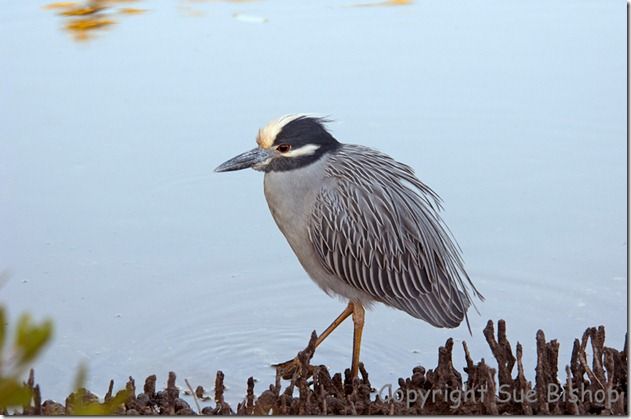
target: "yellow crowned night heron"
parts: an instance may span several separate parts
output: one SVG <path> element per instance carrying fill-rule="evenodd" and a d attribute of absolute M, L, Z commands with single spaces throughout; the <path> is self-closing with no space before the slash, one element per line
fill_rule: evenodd
<path fill-rule="evenodd" d="M 413 169 L 380 152 L 363 146 L 339 143 L 325 128 L 323 119 L 304 115 L 290 115 L 271 122 L 259 131 L 257 138 L 258 147 L 235 157 L 214 169 L 222 172 L 251 168 L 264 172 L 264 192 L 272 216 L 307 273 L 327 294 L 340 296 L 348 300 L 348 306 L 317 339 L 316 347 L 340 324 L 351 315 L 354 323 L 354 332 L 351 377 L 357 376 L 365 307 L 377 302 L 399 309 L 436 327 L 456 328 L 467 316 L 467 310 L 472 302 L 470 293 L 483 300 L 465 271 L 459 250 L 439 215 L 440 198 L 414 175 Z M 293 361 L 278 365 L 286 369 Z"/>

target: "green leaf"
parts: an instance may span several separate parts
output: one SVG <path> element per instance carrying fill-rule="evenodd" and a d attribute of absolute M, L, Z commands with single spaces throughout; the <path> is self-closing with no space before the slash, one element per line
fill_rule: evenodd
<path fill-rule="evenodd" d="M 87 380 L 87 368 L 85 364 L 81 363 L 78 368 L 74 384 L 74 390 L 75 392 L 80 390 L 81 388 L 85 387 L 85 384 Z"/>
<path fill-rule="evenodd" d="M 128 390 L 121 390 L 110 401 L 103 403 L 97 403 L 95 402 L 83 403 L 79 400 L 76 404 L 72 406 L 72 415 L 79 416 L 107 416 L 116 414 L 129 397 L 130 393 Z"/>
<path fill-rule="evenodd" d="M 90 416 L 95 415 L 104 416 L 112 415 L 118 413 L 121 406 L 126 402 L 130 395 L 130 391 L 126 389 L 119 391 L 113 398 L 106 402 L 102 403 L 91 401 L 87 401 L 84 397 L 85 393 L 85 384 L 87 380 L 87 367 L 82 362 L 78 368 L 74 384 L 74 400 L 72 401 L 71 414 L 77 416 Z"/>
<path fill-rule="evenodd" d="M 31 318 L 29 314 L 25 313 L 19 317 L 16 329 L 16 335 L 15 342 L 18 348 L 20 348 L 26 345 L 29 338 L 30 331 L 31 327 Z"/>
<path fill-rule="evenodd" d="M 24 366 L 35 358 L 49 341 L 52 335 L 52 321 L 46 320 L 40 325 L 32 324 L 32 320 L 28 314 L 24 314 L 19 318 L 16 333 L 16 343 L 18 355 L 17 366 Z"/>
<path fill-rule="evenodd" d="M 0 411 L 10 407 L 14 407 L 28 405 L 30 402 L 32 394 L 30 389 L 23 384 L 14 379 L 2 378 L 0 381 Z"/>

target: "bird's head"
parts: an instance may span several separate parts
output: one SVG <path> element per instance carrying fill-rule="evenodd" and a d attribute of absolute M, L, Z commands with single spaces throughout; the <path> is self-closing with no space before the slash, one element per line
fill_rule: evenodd
<path fill-rule="evenodd" d="M 306 166 L 321 158 L 324 154 L 337 148 L 340 144 L 326 129 L 324 125 L 326 121 L 322 118 L 298 114 L 300 115 L 287 115 L 271 122 L 259 130 L 256 140 L 258 147 L 237 156 L 225 162 L 216 168 L 215 172 L 224 172 L 252 168 L 259 171 L 285 171 Z"/>

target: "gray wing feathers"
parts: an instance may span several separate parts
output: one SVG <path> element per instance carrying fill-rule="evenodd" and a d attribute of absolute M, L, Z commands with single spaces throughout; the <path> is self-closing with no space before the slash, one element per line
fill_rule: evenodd
<path fill-rule="evenodd" d="M 469 291 L 482 298 L 471 282 L 464 269 L 460 252 L 437 212 L 441 209 L 439 197 L 428 187 L 416 178 L 412 169 L 375 150 L 359 146 L 345 145 L 333 155 L 327 169 L 327 176 L 334 180 L 322 189 L 317 197 L 309 228 L 309 236 L 326 269 L 351 285 L 371 295 L 377 300 L 405 311 L 438 327 L 455 327 L 460 324 L 472 302 Z"/>

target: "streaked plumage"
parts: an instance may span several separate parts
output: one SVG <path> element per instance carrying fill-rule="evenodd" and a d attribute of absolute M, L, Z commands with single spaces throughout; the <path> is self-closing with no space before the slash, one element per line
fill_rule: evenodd
<path fill-rule="evenodd" d="M 237 156 L 218 167 L 217 171 L 238 170 L 249 167 L 265 172 L 264 181 L 265 197 L 274 219 L 307 273 L 325 292 L 348 299 L 349 306 L 324 332 L 317 341 L 317 346 L 345 319 L 352 314 L 355 325 L 352 374 L 357 375 L 360 343 L 364 319 L 363 307 L 378 302 L 404 311 L 437 327 L 457 327 L 467 315 L 473 296 L 483 299 L 472 283 L 465 270 L 459 249 L 440 217 L 441 203 L 438 195 L 418 179 L 411 168 L 382 153 L 364 146 L 341 144 L 326 130 L 323 119 L 301 115 L 291 115 L 273 121 L 259 131 L 257 139 L 258 148 Z M 284 368 L 293 363 L 279 364 Z"/>
<path fill-rule="evenodd" d="M 310 240 L 326 269 L 352 286 L 362 290 L 377 301 L 400 309 L 437 327 L 455 327 L 459 325 L 471 303 L 468 286 L 477 293 L 464 269 L 460 254 L 439 216 L 440 200 L 432 190 L 415 177 L 412 169 L 382 153 L 363 146 L 343 145 L 330 156 L 325 168 L 326 175 L 334 182 L 325 182 L 316 199 L 309 229 Z"/>

